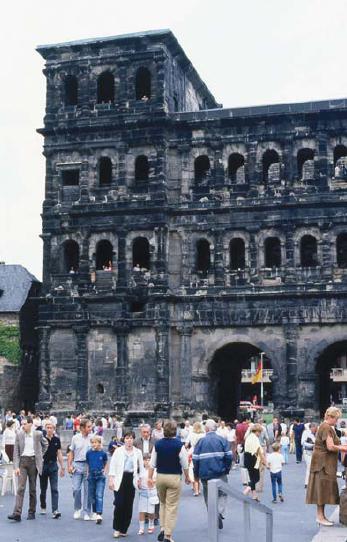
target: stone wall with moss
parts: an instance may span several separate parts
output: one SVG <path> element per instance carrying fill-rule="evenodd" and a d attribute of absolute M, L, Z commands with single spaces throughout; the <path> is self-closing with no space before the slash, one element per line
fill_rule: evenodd
<path fill-rule="evenodd" d="M 6 358 L 10 362 L 15 365 L 20 365 L 21 361 L 20 336 L 20 330 L 18 318 L 16 315 L 3 316 L 3 314 L 0 318 L 0 357 Z"/>

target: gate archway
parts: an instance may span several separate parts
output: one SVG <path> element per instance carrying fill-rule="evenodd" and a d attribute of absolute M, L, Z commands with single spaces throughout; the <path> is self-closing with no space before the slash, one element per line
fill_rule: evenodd
<path fill-rule="evenodd" d="M 325 411 L 332 403 L 340 405 L 347 396 L 347 340 L 343 340 L 334 343 L 326 347 L 317 359 L 318 389 L 318 400 L 320 415 L 323 416 Z"/>
<path fill-rule="evenodd" d="M 210 409 L 229 422 L 237 417 L 240 401 L 252 401 L 255 394 L 258 399 L 258 404 L 260 404 L 260 383 L 252 384 L 252 379 L 258 365 L 260 358 L 261 350 L 252 344 L 244 342 L 238 342 L 225 345 L 216 351 L 208 367 L 209 381 L 209 387 Z M 271 379 L 272 373 L 271 363 L 268 357 L 264 354 L 263 359 L 263 369 L 264 405 L 272 401 L 272 383 Z"/>

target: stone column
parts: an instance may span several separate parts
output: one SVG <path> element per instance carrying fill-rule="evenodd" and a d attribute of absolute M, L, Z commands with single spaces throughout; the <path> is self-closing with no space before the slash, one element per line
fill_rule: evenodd
<path fill-rule="evenodd" d="M 123 411 L 126 409 L 127 403 L 131 400 L 128 396 L 127 378 L 128 362 L 127 342 L 128 330 L 125 328 L 121 328 L 115 327 L 115 332 L 117 335 L 117 357 L 116 378 L 116 397 L 115 406 L 118 410 Z"/>
<path fill-rule="evenodd" d="M 292 141 L 286 141 L 283 146 L 282 163 L 282 169 L 280 175 L 281 187 L 283 187 L 282 183 L 284 180 L 284 185 L 287 190 L 287 193 L 292 190 L 294 177 L 293 149 Z"/>
<path fill-rule="evenodd" d="M 124 291 L 127 285 L 126 266 L 126 233 L 120 230 L 116 233 L 118 233 L 118 266 L 117 289 L 119 291 Z"/>
<path fill-rule="evenodd" d="M 73 329 L 77 338 L 77 380 L 76 407 L 82 410 L 89 408 L 89 375 L 88 364 L 89 366 L 87 340 L 89 330 L 89 326 L 85 325 L 80 326 L 74 326 Z"/>
<path fill-rule="evenodd" d="M 317 143 L 318 151 L 318 158 L 315 162 L 315 185 L 324 190 L 328 190 L 328 134 L 324 132 L 317 133 L 315 138 Z"/>
<path fill-rule="evenodd" d="M 257 234 L 260 229 L 258 226 L 250 227 L 246 228 L 249 233 L 249 240 L 250 262 L 250 279 L 252 283 L 259 283 L 259 258 L 258 249 Z"/>
<path fill-rule="evenodd" d="M 157 379 L 156 386 L 156 406 L 160 411 L 161 415 L 168 416 L 170 408 L 169 391 L 170 370 L 169 365 L 169 326 L 165 324 L 156 326 L 156 375 Z"/>
<path fill-rule="evenodd" d="M 286 367 L 287 369 L 286 374 L 287 380 L 286 384 L 287 394 L 287 402 L 288 406 L 293 408 L 297 407 L 298 401 L 298 381 L 297 366 L 298 352 L 297 345 L 299 333 L 297 328 L 299 327 L 297 323 L 288 322 L 283 325 L 283 329 L 286 343 Z"/>
<path fill-rule="evenodd" d="M 39 409 L 46 410 L 50 409 L 52 405 L 51 401 L 50 386 L 51 379 L 50 378 L 50 367 L 49 344 L 51 330 L 51 326 L 38 326 L 39 340 L 39 404 L 38 402 Z"/>
<path fill-rule="evenodd" d="M 82 161 L 80 173 L 80 199 L 81 203 L 89 203 L 89 151 L 84 151 L 82 154 Z"/>
<path fill-rule="evenodd" d="M 286 257 L 285 265 L 286 269 L 285 282 L 288 283 L 293 283 L 296 281 L 295 272 L 295 265 L 294 254 L 295 250 L 294 237 L 294 231 L 292 226 L 288 223 L 283 225 L 283 228 L 286 233 L 285 247 Z"/>
<path fill-rule="evenodd" d="M 79 77 L 78 100 L 78 106 L 81 107 L 82 114 L 82 118 L 89 117 L 90 115 L 90 106 L 89 102 L 90 98 L 89 96 L 91 84 L 90 77 L 89 68 L 85 65 L 81 70 Z"/>
<path fill-rule="evenodd" d="M 56 91 L 54 82 L 55 70 L 51 69 L 44 69 L 43 73 L 46 77 L 46 107 L 44 121 L 45 125 L 53 124 L 55 120 L 56 108 L 53 106 L 57 103 L 58 97 L 54 95 Z"/>
<path fill-rule="evenodd" d="M 90 233 L 89 229 L 84 229 L 86 230 L 82 230 L 82 236 L 83 234 L 82 241 L 80 247 L 79 273 L 79 283 L 84 282 L 88 284 L 90 283 L 90 270 L 89 247 Z"/>
<path fill-rule="evenodd" d="M 225 283 L 225 272 L 224 261 L 223 254 L 224 256 L 223 243 L 223 234 L 220 232 L 215 232 L 215 238 L 214 242 L 215 250 L 214 264 L 215 276 L 215 285 L 218 286 L 224 287 Z"/>
<path fill-rule="evenodd" d="M 332 280 L 332 271 L 333 273 L 331 246 L 330 237 L 326 226 L 322 230 L 321 254 L 322 262 L 321 260 L 322 270 L 322 276 L 326 282 L 327 281 Z"/>
<path fill-rule="evenodd" d="M 183 325 L 177 329 L 181 336 L 180 368 L 181 386 L 181 402 L 183 409 L 185 405 L 190 407 L 193 401 L 192 394 L 192 371 L 191 348 L 191 338 L 193 331 L 192 325 L 183 324 Z"/>
<path fill-rule="evenodd" d="M 215 186 L 216 190 L 221 191 L 223 188 L 225 179 L 224 178 L 225 173 L 224 171 L 223 162 L 222 149 L 220 144 L 219 143 L 214 146 L 215 150 L 215 158 L 214 162 L 215 176 L 214 174 L 215 180 Z"/>
<path fill-rule="evenodd" d="M 43 241 L 43 293 L 47 293 L 50 288 L 51 266 L 51 234 L 44 233 L 40 235 L 40 236 Z"/>
<path fill-rule="evenodd" d="M 258 188 L 259 184 L 262 184 L 262 179 L 261 179 L 257 170 L 257 142 L 250 142 L 248 145 L 248 156 L 246 161 L 245 170 L 246 183 L 249 185 L 249 191 L 250 195 L 254 197 L 258 195 Z"/>

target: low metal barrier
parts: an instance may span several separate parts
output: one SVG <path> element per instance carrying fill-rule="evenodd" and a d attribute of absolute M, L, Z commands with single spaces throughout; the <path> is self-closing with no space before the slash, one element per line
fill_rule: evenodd
<path fill-rule="evenodd" d="M 234 489 L 220 479 L 213 479 L 208 482 L 208 536 L 209 542 L 218 542 L 218 494 L 220 490 L 234 498 L 236 500 L 243 503 L 244 516 L 243 517 L 243 542 L 251 542 L 251 508 L 252 508 L 266 515 L 266 542 L 273 542 L 273 511 L 268 507 L 246 496 L 241 492 Z"/>

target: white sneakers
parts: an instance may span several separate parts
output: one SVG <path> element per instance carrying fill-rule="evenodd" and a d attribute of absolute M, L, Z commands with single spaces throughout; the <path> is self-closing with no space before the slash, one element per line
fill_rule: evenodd
<path fill-rule="evenodd" d="M 90 518 L 91 520 L 96 521 L 97 517 L 97 514 L 95 513 L 94 512 Z"/>
<path fill-rule="evenodd" d="M 46 515 L 46 509 L 44 508 L 40 508 L 40 514 L 42 515 Z"/>
<path fill-rule="evenodd" d="M 73 518 L 75 519 L 79 519 L 81 516 L 81 511 L 83 510 L 79 509 L 81 510 L 76 510 L 74 513 Z"/>
<path fill-rule="evenodd" d="M 84 514 L 84 518 L 83 516 L 84 521 L 90 521 L 92 519 L 88 514 Z"/>
<path fill-rule="evenodd" d="M 118 531 L 114 531 L 113 537 L 115 538 L 119 538 L 120 534 L 120 532 Z"/>

